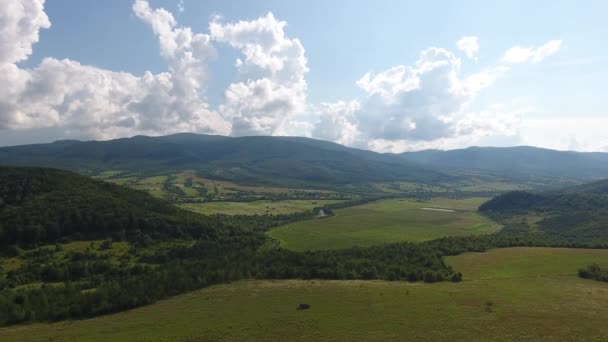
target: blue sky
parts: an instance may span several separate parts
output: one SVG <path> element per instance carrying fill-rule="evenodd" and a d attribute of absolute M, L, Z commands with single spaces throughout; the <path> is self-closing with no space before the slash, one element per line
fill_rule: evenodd
<path fill-rule="evenodd" d="M 0 60 L 7 67 L 18 68 L 20 76 L 2 80 L 21 92 L 0 94 L 0 145 L 50 141 L 63 138 L 104 139 L 141 134 L 157 135 L 182 131 L 236 135 L 269 134 L 304 135 L 380 151 L 397 151 L 428 148 L 457 148 L 472 145 L 534 145 L 561 149 L 608 150 L 608 138 L 601 129 L 608 121 L 603 98 L 604 81 L 608 75 L 608 46 L 603 43 L 608 32 L 604 17 L 608 3 L 601 1 L 509 1 L 495 2 L 473 1 L 194 1 L 141 1 L 139 13 L 131 1 L 75 1 L 47 0 L 41 8 L 34 6 L 42 0 L 20 0 L 21 9 L 2 4 L 0 13 L 30 20 L 36 24 L 23 31 L 8 24 L 4 30 L 16 30 L 0 44 L 11 57 L 11 45 L 31 45 L 31 52 Z M 190 43 L 183 46 L 165 39 L 179 39 L 168 31 L 153 29 L 167 17 L 158 13 L 162 8 L 174 18 L 168 29 L 190 28 L 192 37 L 198 34 L 209 38 L 203 53 Z M 477 48 L 469 55 L 456 44 L 464 37 L 472 38 Z M 196 65 L 177 69 L 191 55 Z M 420 66 L 430 61 L 442 61 L 428 70 Z M 509 62 L 505 53 L 514 46 L 518 48 Z M 77 83 L 109 88 L 99 92 Z M 36 20 L 46 14 L 51 27 Z M 257 47 L 261 49 L 258 55 L 246 55 Z M 164 73 L 172 74 L 170 84 L 163 77 Z M 215 33 L 210 32 L 210 23 L 217 23 Z M 124 72 L 129 76 L 115 76 L 112 71 Z M 244 64 L 235 67 L 237 58 Z M 369 73 L 368 82 L 360 82 Z"/>

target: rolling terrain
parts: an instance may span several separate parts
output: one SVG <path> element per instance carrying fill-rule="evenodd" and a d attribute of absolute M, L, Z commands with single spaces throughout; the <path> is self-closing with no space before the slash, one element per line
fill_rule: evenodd
<path fill-rule="evenodd" d="M 461 276 L 445 264 L 438 254 L 413 244 L 299 253 L 276 247 L 264 233 L 269 228 L 297 220 L 311 218 L 315 213 L 309 210 L 301 213 L 269 215 L 200 215 L 180 208 L 144 192 L 62 170 L 24 167 L 0 168 L 0 326 L 39 321 L 52 321 L 97 316 L 154 303 L 158 300 L 212 285 L 244 279 L 385 279 L 434 282 L 449 279 L 458 282 Z"/>
<path fill-rule="evenodd" d="M 460 340 L 507 341 L 520 340 L 551 341 L 602 341 L 608 334 L 604 319 L 608 314 L 608 284 L 578 278 L 575 271 L 578 267 L 597 260 L 608 260 L 608 250 L 548 248 L 506 248 L 480 253 L 470 253 L 448 258 L 449 264 L 463 272 L 465 281 L 458 283 L 415 284 L 402 282 L 368 281 L 315 281 L 292 280 L 270 281 L 244 281 L 212 287 L 173 298 L 142 308 L 94 319 L 4 328 L 0 329 L 0 339 L 15 341 L 47 341 L 51 340 L 126 341 L 136 340 L 157 341 L 197 341 L 206 340 L 225 341 L 248 340 L 274 341 L 393 340 L 418 339 L 427 341 Z M 308 303 L 312 308 L 302 311 L 296 310 L 297 303 Z"/>
<path fill-rule="evenodd" d="M 437 168 L 425 162 L 403 162 L 403 157 L 351 149 L 335 144 L 304 138 L 232 138 L 188 134 L 154 138 L 140 137 L 104 142 L 62 142 L 0 149 L 0 156 L 26 164 L 34 161 L 80 172 L 33 167 L 0 167 L 0 326 L 0 340 L 242 340 L 250 337 L 260 340 L 383 340 L 390 339 L 557 340 L 600 339 L 608 333 L 600 318 L 607 315 L 608 283 L 580 278 L 578 271 L 596 264 L 606 269 L 608 238 L 608 180 L 575 185 L 597 175 L 588 164 L 578 178 L 556 172 L 544 178 L 542 169 L 521 169 L 521 179 L 512 181 L 474 164 L 472 168 Z M 294 310 L 300 302 L 312 305 L 310 310 Z M 321 178 L 307 177 L 322 167 Z M 329 217 L 316 218 L 322 207 Z M 334 183 L 333 177 L 343 177 L 344 183 Z M 575 184 L 556 190 L 556 184 Z M 419 179 L 428 167 L 435 170 Z"/>

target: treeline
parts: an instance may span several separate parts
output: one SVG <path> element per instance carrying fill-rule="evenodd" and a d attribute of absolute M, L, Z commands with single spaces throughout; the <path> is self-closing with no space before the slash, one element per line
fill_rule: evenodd
<path fill-rule="evenodd" d="M 594 263 L 582 269 L 579 269 L 578 272 L 579 277 L 588 279 L 592 279 L 597 281 L 608 282 L 608 271 L 606 270 L 601 269 L 601 267 L 596 263 Z"/>
<path fill-rule="evenodd" d="M 127 309 L 152 303 L 160 299 L 207 286 L 246 278 L 269 279 L 374 279 L 433 282 L 448 280 L 460 282 L 462 275 L 453 271 L 435 250 L 409 243 L 331 251 L 292 252 L 282 249 L 259 250 L 261 240 L 251 239 L 252 244 L 244 243 L 239 239 L 240 244 L 219 246 L 212 242 L 199 241 L 189 248 L 179 247 L 167 250 L 160 250 L 139 259 L 136 265 L 122 267 L 96 255 L 83 253 L 73 255 L 64 263 L 45 265 L 29 263 L 17 271 L 11 271 L 6 278 L 9 282 L 19 279 L 25 283 L 46 282 L 40 287 L 9 288 L 14 284 L 4 283 L 0 292 L 0 324 L 11 324 L 30 321 L 88 317 Z"/>

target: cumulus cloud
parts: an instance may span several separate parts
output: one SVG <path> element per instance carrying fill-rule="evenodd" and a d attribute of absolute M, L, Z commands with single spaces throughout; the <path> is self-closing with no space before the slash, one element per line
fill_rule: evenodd
<path fill-rule="evenodd" d="M 529 47 L 513 46 L 506 51 L 503 57 L 502 61 L 506 63 L 537 63 L 550 56 L 556 53 L 560 50 L 562 44 L 562 40 L 551 40 L 546 43 L 538 47 Z"/>
<path fill-rule="evenodd" d="M 307 103 L 307 60 L 304 47 L 298 39 L 285 35 L 286 22 L 276 19 L 272 13 L 250 21 L 227 22 L 218 16 L 210 20 L 208 33 L 195 33 L 188 27 L 180 26 L 171 12 L 161 8 L 152 8 L 146 0 L 135 0 L 132 7 L 134 15 L 151 28 L 158 41 L 160 54 L 167 62 L 167 71 L 156 74 L 147 71 L 141 76 L 98 68 L 67 59 L 46 58 L 36 67 L 24 68 L 19 63 L 28 59 L 42 29 L 51 27 L 41 0 L 0 1 L 0 84 L 11 85 L 0 88 L 0 129 L 29 129 L 62 131 L 63 135 L 104 139 L 141 134 L 164 134 L 184 131 L 238 135 L 299 135 L 316 137 L 358 147 L 395 152 L 419 148 L 455 146 L 491 135 L 509 138 L 518 136 L 519 115 L 502 109 L 471 110 L 471 104 L 480 92 L 491 85 L 510 68 L 506 64 L 527 62 L 536 63 L 560 50 L 561 41 L 554 40 L 538 47 L 523 48 L 516 46 L 508 50 L 501 62 L 474 73 L 463 73 L 461 59 L 449 50 L 434 47 L 422 51 L 416 63 L 392 66 L 383 71 L 366 73 L 355 83 L 365 94 L 357 99 L 315 105 Z M 224 102 L 211 109 L 205 97 L 210 61 L 219 57 L 216 47 L 221 44 L 237 49 L 242 55 L 234 62 L 238 77 L 224 91 Z M 478 37 L 470 36 L 457 41 L 457 47 L 469 58 L 476 58 L 479 47 Z"/>
<path fill-rule="evenodd" d="M 232 135 L 271 135 L 276 133 L 286 120 L 304 111 L 306 107 L 307 84 L 304 77 L 308 70 L 304 47 L 299 40 L 286 37 L 284 30 L 287 23 L 276 19 L 271 12 L 265 16 L 251 21 L 241 21 L 234 23 L 223 23 L 220 18 L 216 18 L 210 23 L 209 28 L 213 40 L 228 44 L 242 52 L 245 60 L 237 59 L 235 63 L 241 81 L 229 85 L 225 93 L 225 102 L 219 109 L 223 116 L 233 122 Z"/>
<path fill-rule="evenodd" d="M 359 101 L 344 102 L 343 100 L 335 103 L 323 103 L 318 106 L 317 111 L 319 114 L 319 120 L 314 127 L 313 136 L 318 138 L 335 142 L 346 145 L 352 145 L 356 143 L 358 139 L 359 132 L 355 115 L 361 108 Z"/>
<path fill-rule="evenodd" d="M 496 116 L 492 117 L 468 111 L 469 104 L 481 90 L 491 85 L 508 68 L 501 66 L 492 67 L 477 73 L 463 76 L 461 70 L 461 60 L 450 51 L 439 48 L 430 48 L 421 52 L 418 60 L 412 65 L 398 65 L 381 72 L 365 74 L 356 84 L 367 94 L 364 99 L 347 103 L 325 104 L 322 108 L 320 119 L 313 132 L 315 136 L 379 150 L 393 150 L 403 148 L 405 144 L 421 144 L 425 142 L 437 142 L 442 139 L 471 135 L 479 135 L 489 131 L 496 131 L 503 125 L 501 117 Z"/>
<path fill-rule="evenodd" d="M 314 136 L 383 152 L 397 152 L 430 148 L 457 148 L 484 141 L 520 142 L 521 111 L 510 111 L 502 106 L 491 106 L 483 110 L 472 110 L 472 104 L 479 93 L 494 83 L 502 75 L 510 70 L 509 63 L 526 62 L 537 63 L 558 51 L 562 41 L 552 40 L 538 47 L 528 48 L 522 53 L 519 47 L 509 49 L 501 61 L 474 73 L 462 72 L 462 60 L 449 50 L 433 47 L 422 51 L 417 61 L 411 65 L 398 65 L 379 72 L 368 72 L 355 83 L 366 93 L 364 98 L 348 102 L 341 101 L 331 104 L 324 104 L 319 110 L 319 118 L 312 132 Z M 478 37 L 470 36 L 458 40 L 457 47 L 469 58 L 475 58 L 479 48 Z M 347 102 L 357 104 L 347 106 Z"/>
<path fill-rule="evenodd" d="M 464 52 L 466 56 L 470 59 L 475 59 L 480 47 L 478 37 L 474 36 L 465 36 L 456 42 L 457 47 L 460 51 Z"/>
<path fill-rule="evenodd" d="M 0 12 L 4 17 L 10 14 L 11 20 L 2 20 L 0 26 L 3 41 L 0 51 L 2 58 L 0 83 L 12 85 L 0 90 L 0 128 L 19 129 L 50 127 L 60 127 L 66 132 L 77 131 L 82 135 L 98 138 L 109 138 L 137 134 L 159 134 L 186 131 L 229 133 L 230 125 L 218 114 L 210 110 L 199 94 L 206 75 L 205 62 L 215 56 L 215 50 L 211 45 L 209 35 L 193 34 L 189 28 L 178 28 L 172 14 L 162 9 L 152 10 L 146 1 L 137 0 L 133 6 L 134 13 L 150 26 L 158 38 L 162 56 L 168 60 L 168 72 L 157 74 L 147 72 L 141 77 L 122 72 L 115 72 L 81 64 L 68 59 L 45 58 L 41 64 L 31 69 L 21 69 L 14 63 L 27 59 L 40 29 L 49 27 L 48 19 L 44 13 L 42 1 L 23 0 L 14 2 L 3 1 Z"/>
<path fill-rule="evenodd" d="M 39 30 L 42 28 L 50 28 L 50 23 L 49 19 L 43 10 L 44 0 L 35 0 L 13 1 L 4 0 L 0 2 L 0 64 L 7 64 L 14 63 L 26 60 L 32 52 L 32 45 L 39 41 Z"/>

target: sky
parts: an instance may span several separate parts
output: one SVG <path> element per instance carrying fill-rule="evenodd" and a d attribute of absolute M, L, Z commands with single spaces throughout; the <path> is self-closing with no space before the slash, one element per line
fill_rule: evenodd
<path fill-rule="evenodd" d="M 608 114 L 605 103 L 605 83 L 608 76 L 608 25 L 605 21 L 607 1 L 365 1 L 343 0 L 330 1 L 108 0 L 0 0 L 0 146 L 50 142 L 61 139 L 104 140 L 143 134 L 151 136 L 185 132 L 238 136 L 257 135 L 296 135 L 328 140 L 354 147 L 386 152 L 489 146 L 531 145 L 563 150 L 608 151 Z"/>

